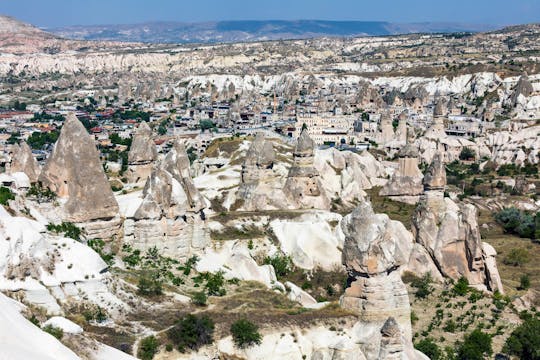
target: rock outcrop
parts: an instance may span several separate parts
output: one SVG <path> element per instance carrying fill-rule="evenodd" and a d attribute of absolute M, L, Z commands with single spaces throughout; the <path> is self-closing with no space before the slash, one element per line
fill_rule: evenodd
<path fill-rule="evenodd" d="M 423 192 L 423 187 L 422 183 L 423 175 L 419 169 L 418 164 L 418 159 L 419 157 L 418 150 L 410 138 L 406 146 L 402 148 L 398 154 L 398 168 L 390 179 L 380 191 L 380 196 L 388 196 L 397 201 L 401 201 L 406 203 L 413 204 L 418 203 L 420 194 Z"/>
<path fill-rule="evenodd" d="M 413 237 L 400 222 L 391 220 L 384 214 L 375 214 L 369 203 L 364 202 L 342 220 L 342 229 L 345 235 L 342 259 L 349 275 L 349 285 L 340 301 L 342 307 L 357 313 L 359 317 L 358 330 L 360 348 L 367 359 L 396 359 L 407 358 L 412 359 L 417 357 L 412 345 L 409 299 L 405 285 L 401 280 L 400 271 L 401 267 L 407 264 L 413 245 Z"/>
<path fill-rule="evenodd" d="M 19 145 L 15 144 L 11 149 L 11 160 L 9 169 L 9 173 L 23 172 L 27 175 L 31 183 L 35 183 L 38 179 L 40 171 L 38 164 L 33 155 L 30 146 L 25 142 L 21 142 Z"/>
<path fill-rule="evenodd" d="M 177 140 L 173 147 L 162 162 L 155 164 L 143 190 L 143 199 L 141 204 L 130 218 L 126 220 L 124 228 L 125 235 L 124 240 L 139 249 L 145 250 L 155 246 L 165 255 L 185 258 L 189 256 L 193 248 L 200 249 L 204 248 L 209 240 L 205 224 L 205 214 L 206 202 L 194 185 L 189 172 L 190 163 L 184 145 Z"/>
<path fill-rule="evenodd" d="M 482 243 L 478 226 L 476 208 L 470 204 L 457 204 L 449 198 L 444 197 L 444 190 L 446 183 L 446 177 L 441 154 L 437 154 L 434 161 L 431 165 L 424 180 L 426 190 L 413 216 L 413 232 L 416 242 L 409 268 L 413 273 L 421 274 L 430 271 L 435 278 L 440 279 L 444 277 L 456 280 L 462 277 L 466 277 L 471 285 L 483 290 L 497 291 L 504 292 L 495 263 L 495 250 L 488 245 Z"/>
<path fill-rule="evenodd" d="M 130 150 L 128 154 L 128 168 L 127 177 L 130 182 L 135 183 L 144 183 L 151 173 L 153 164 L 157 159 L 157 150 L 152 139 L 152 131 L 146 122 L 143 121 L 138 127 L 134 135 Z"/>
<path fill-rule="evenodd" d="M 93 139 L 79 120 L 73 114 L 69 114 L 63 126 L 56 144 L 39 177 L 40 182 L 58 195 L 62 200 L 62 220 L 82 224 L 88 233 L 89 237 L 109 238 L 115 234 L 119 227 L 118 206 L 104 171 Z M 114 220 L 114 224 L 109 222 Z"/>
<path fill-rule="evenodd" d="M 284 188 L 284 192 L 290 204 L 295 208 L 301 208 L 330 209 L 330 202 L 323 189 L 320 178 L 320 175 L 313 165 L 314 161 L 315 142 L 309 137 L 307 129 L 303 129 L 299 137 L 293 154 L 294 158 L 294 162 L 289 171 L 287 179 Z"/>
<path fill-rule="evenodd" d="M 284 202 L 284 194 L 276 185 L 280 186 L 273 169 L 276 156 L 272 142 L 266 139 L 264 135 L 260 132 L 255 138 L 247 152 L 242 168 L 241 177 L 241 183 L 239 187 L 237 197 L 243 200 L 243 208 L 248 211 L 263 210 L 270 208 L 280 208 Z"/>

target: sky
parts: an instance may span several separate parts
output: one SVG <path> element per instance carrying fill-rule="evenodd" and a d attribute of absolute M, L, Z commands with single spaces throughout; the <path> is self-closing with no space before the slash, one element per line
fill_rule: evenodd
<path fill-rule="evenodd" d="M 540 0 L 0 0 L 0 14 L 8 15 L 41 27 L 59 27 L 69 25 L 125 24 L 155 21 L 170 21 L 193 22 L 227 20 L 294 20 L 303 19 L 385 21 L 402 23 L 419 22 L 452 22 L 503 25 L 540 22 Z"/>

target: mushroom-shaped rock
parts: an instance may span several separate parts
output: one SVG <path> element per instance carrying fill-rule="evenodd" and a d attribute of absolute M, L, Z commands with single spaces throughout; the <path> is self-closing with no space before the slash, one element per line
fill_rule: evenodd
<path fill-rule="evenodd" d="M 115 217 L 118 213 L 118 205 L 115 199 L 105 174 L 93 139 L 79 120 L 72 114 L 68 114 L 54 148 L 39 177 L 40 182 L 61 197 L 67 199 L 64 206 L 65 220 L 79 223 L 102 219 L 109 219 Z"/>

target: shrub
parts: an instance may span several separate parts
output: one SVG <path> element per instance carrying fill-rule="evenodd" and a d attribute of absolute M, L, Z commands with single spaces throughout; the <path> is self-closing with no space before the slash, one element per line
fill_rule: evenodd
<path fill-rule="evenodd" d="M 465 296 L 469 290 L 469 283 L 467 279 L 465 277 L 461 277 L 456 283 L 453 288 L 453 293 L 456 295 L 461 296 Z"/>
<path fill-rule="evenodd" d="M 492 339 L 490 335 L 485 333 L 478 329 L 476 329 L 469 334 L 465 336 L 464 341 L 458 346 L 457 351 L 458 354 L 457 359 L 462 360 L 483 360 L 487 356 L 492 355 Z"/>
<path fill-rule="evenodd" d="M 251 322 L 246 319 L 240 319 L 232 324 L 230 329 L 235 345 L 240 348 L 245 348 L 250 346 L 257 345 L 261 343 L 262 337 L 258 331 L 258 326 Z"/>
<path fill-rule="evenodd" d="M 170 341 L 177 347 L 179 351 L 184 352 L 188 349 L 197 350 L 202 346 L 213 342 L 213 334 L 215 326 L 212 320 L 207 315 L 198 316 L 190 314 L 183 318 L 176 324 L 172 328 L 167 331 L 167 335 Z"/>
<path fill-rule="evenodd" d="M 459 159 L 462 160 L 470 160 L 475 158 L 475 152 L 471 149 L 467 147 L 464 147 L 461 151 L 459 155 Z"/>
<path fill-rule="evenodd" d="M 149 336 L 141 340 L 138 351 L 137 356 L 142 360 L 152 360 L 154 356 L 158 351 L 159 344 L 157 340 L 154 336 Z"/>
<path fill-rule="evenodd" d="M 38 203 L 46 202 L 55 200 L 57 196 L 55 192 L 51 191 L 50 189 L 46 187 L 41 187 L 43 186 L 39 183 L 37 184 L 33 184 L 30 188 L 26 193 L 27 197 L 32 197 L 36 199 Z"/>
<path fill-rule="evenodd" d="M 48 325 L 44 327 L 43 326 L 42 330 L 48 333 L 53 336 L 59 340 L 62 339 L 63 335 L 63 330 L 60 328 L 56 327 L 52 325 Z"/>
<path fill-rule="evenodd" d="M 14 194 L 12 192 L 9 188 L 4 187 L 0 187 L 0 204 L 3 205 L 8 205 L 8 201 L 10 200 L 14 200 L 15 198 Z"/>
<path fill-rule="evenodd" d="M 530 278 L 528 274 L 522 274 L 520 278 L 520 284 L 519 289 L 522 290 L 526 290 L 530 288 Z"/>
<path fill-rule="evenodd" d="M 70 222 L 63 222 L 59 224 L 48 223 L 47 230 L 54 233 L 59 234 L 63 234 L 63 236 L 79 241 L 81 240 L 82 230 L 74 224 Z"/>
<path fill-rule="evenodd" d="M 531 317 L 527 319 L 511 333 L 503 348 L 503 352 L 517 357 L 524 360 L 536 360 L 540 359 L 540 319 Z"/>
<path fill-rule="evenodd" d="M 521 266 L 528 262 L 530 260 L 529 256 L 529 252 L 525 249 L 521 248 L 514 248 L 510 250 L 510 251 L 503 259 L 503 263 L 507 265 L 517 266 Z"/>
<path fill-rule="evenodd" d="M 158 279 L 157 274 L 153 273 L 145 273 L 139 278 L 138 287 L 138 294 L 146 296 L 157 296 L 163 294 L 162 287 L 162 282 Z"/>
<path fill-rule="evenodd" d="M 455 321 L 453 320 L 448 320 L 443 328 L 444 331 L 448 332 L 453 333 L 456 331 L 457 327 L 457 325 Z"/>
<path fill-rule="evenodd" d="M 272 257 L 268 256 L 264 259 L 264 264 L 272 265 L 275 271 L 276 275 L 278 279 L 287 275 L 294 270 L 294 266 L 291 257 L 286 255 L 276 254 Z"/>
<path fill-rule="evenodd" d="M 104 251 L 105 243 L 102 239 L 92 239 L 88 241 L 87 245 L 100 255 L 101 258 L 110 266 L 114 264 L 114 254 L 110 253 L 107 253 Z"/>
<path fill-rule="evenodd" d="M 438 360 L 442 358 L 442 353 L 438 345 L 430 338 L 425 338 L 414 345 L 415 348 L 427 356 L 432 360 Z"/>
<path fill-rule="evenodd" d="M 430 295 L 433 291 L 433 289 L 431 285 L 432 281 L 431 273 L 426 273 L 422 278 L 418 278 L 414 279 L 411 283 L 411 285 L 417 289 L 415 293 L 416 297 L 421 298 L 425 298 Z"/>
<path fill-rule="evenodd" d="M 209 296 L 222 296 L 226 294 L 226 290 L 223 288 L 225 281 L 223 276 L 223 272 L 220 271 L 214 274 L 208 273 L 207 282 L 205 286 L 206 291 Z"/>
<path fill-rule="evenodd" d="M 513 207 L 509 208 L 505 208 L 495 215 L 495 219 L 504 229 L 508 233 L 513 233 L 525 238 L 535 238 L 537 230 L 537 222 L 540 222 L 539 215 L 533 215 L 529 213 L 521 211 Z"/>
<path fill-rule="evenodd" d="M 197 292 L 193 295 L 192 300 L 192 301 L 195 305 L 202 306 L 206 306 L 207 300 L 207 295 L 204 293 L 206 292 L 200 291 L 202 292 Z"/>

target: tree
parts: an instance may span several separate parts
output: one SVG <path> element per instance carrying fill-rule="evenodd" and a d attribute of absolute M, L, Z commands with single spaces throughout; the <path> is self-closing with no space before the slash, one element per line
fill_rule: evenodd
<path fill-rule="evenodd" d="M 138 357 L 142 360 L 151 360 L 155 357 L 154 356 L 158 351 L 159 344 L 157 340 L 154 336 L 149 336 L 141 340 L 139 347 L 138 354 L 137 352 Z"/>
<path fill-rule="evenodd" d="M 432 360 L 437 360 L 441 359 L 442 355 L 442 353 L 438 345 L 430 338 L 425 338 L 419 342 L 414 345 L 415 348 L 427 356 Z"/>
<path fill-rule="evenodd" d="M 151 273 L 145 273 L 139 278 L 138 287 L 138 293 L 145 296 L 157 296 L 163 293 L 161 281 L 158 278 L 157 274 Z"/>
<path fill-rule="evenodd" d="M 520 359 L 527 360 L 540 360 L 540 319 L 534 317 L 530 317 L 523 322 L 520 326 L 515 329 L 507 340 L 503 348 L 503 352 L 512 355 L 514 355 Z"/>
<path fill-rule="evenodd" d="M 530 278 L 528 274 L 522 274 L 520 278 L 520 284 L 519 289 L 524 290 L 526 290 L 530 288 Z"/>
<path fill-rule="evenodd" d="M 460 160 L 470 160 L 475 158 L 475 154 L 473 150 L 467 147 L 464 147 L 461 151 L 459 157 Z"/>
<path fill-rule="evenodd" d="M 189 314 L 177 322 L 172 328 L 167 331 L 167 335 L 170 341 L 177 346 L 179 351 L 184 352 L 189 349 L 197 351 L 201 346 L 213 343 L 213 334 L 215 326 L 212 320 L 206 315 L 197 316 L 192 314 Z"/>
<path fill-rule="evenodd" d="M 230 329 L 235 345 L 240 348 L 245 348 L 251 346 L 260 344 L 262 340 L 262 336 L 258 331 L 258 326 L 251 322 L 246 319 L 240 319 L 232 324 Z"/>
<path fill-rule="evenodd" d="M 469 334 L 465 336 L 464 341 L 458 347 L 457 351 L 458 355 L 457 360 L 483 360 L 485 356 L 488 356 L 492 354 L 492 339 L 490 335 L 485 333 L 478 329 L 476 329 Z"/>
<path fill-rule="evenodd" d="M 506 257 L 503 258 L 503 263 L 507 265 L 517 266 L 521 266 L 526 263 L 530 260 L 528 250 L 527 250 L 523 248 L 512 248 Z"/>
<path fill-rule="evenodd" d="M 12 192 L 9 188 L 5 187 L 0 187 L 0 204 L 3 205 L 8 205 L 8 201 L 10 200 L 14 200 L 15 198 L 14 194 Z"/>
<path fill-rule="evenodd" d="M 461 296 L 465 296 L 469 290 L 469 284 L 468 280 L 464 277 L 461 277 L 456 283 L 453 288 L 454 295 L 455 294 Z"/>

